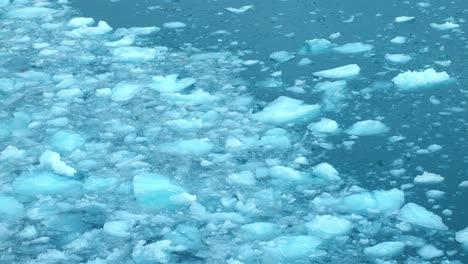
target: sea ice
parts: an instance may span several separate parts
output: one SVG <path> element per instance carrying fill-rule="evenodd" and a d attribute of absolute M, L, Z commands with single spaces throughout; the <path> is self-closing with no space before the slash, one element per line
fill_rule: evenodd
<path fill-rule="evenodd" d="M 399 63 L 403 64 L 406 63 L 411 60 L 411 56 L 403 54 L 386 54 L 385 57 L 385 59 L 391 62 L 395 63 Z"/>
<path fill-rule="evenodd" d="M 446 22 L 442 24 L 432 23 L 430 25 L 431 27 L 437 30 L 443 31 L 446 30 L 454 29 L 459 27 L 459 25 L 455 23 L 451 22 Z"/>
<path fill-rule="evenodd" d="M 314 255 L 317 251 L 317 247 L 323 242 L 319 238 L 312 236 L 280 236 L 270 241 L 263 247 L 266 257 L 266 263 L 283 263 L 293 261 L 300 259 L 304 259 L 308 258 Z"/>
<path fill-rule="evenodd" d="M 444 177 L 441 176 L 437 174 L 427 172 L 423 172 L 423 174 L 419 175 L 414 178 L 414 182 L 418 184 L 438 184 L 444 181 Z"/>
<path fill-rule="evenodd" d="M 141 85 L 124 81 L 119 83 L 112 89 L 111 97 L 112 101 L 121 102 L 130 100 L 133 98 L 141 91 L 142 87 Z"/>
<path fill-rule="evenodd" d="M 63 162 L 59 153 L 48 150 L 47 150 L 42 153 L 42 154 L 39 159 L 41 166 L 46 167 L 50 167 L 55 173 L 67 176 L 73 176 L 76 172 L 76 170 L 72 167 Z"/>
<path fill-rule="evenodd" d="M 23 204 L 13 197 L 7 196 L 0 194 L 0 218 L 1 220 L 16 219 L 23 217 L 25 210 Z"/>
<path fill-rule="evenodd" d="M 300 122 L 315 118 L 320 112 L 321 106 L 316 104 L 312 105 L 304 104 L 304 102 L 300 100 L 294 99 L 284 96 L 280 96 L 275 100 L 267 105 L 263 110 L 252 115 L 252 118 L 258 121 L 268 123 L 279 125 L 280 124 L 295 122 Z"/>
<path fill-rule="evenodd" d="M 371 50 L 373 49 L 373 45 L 363 43 L 359 42 L 355 42 L 353 43 L 349 43 L 333 48 L 334 51 L 338 53 L 345 54 L 349 54 L 366 52 Z"/>
<path fill-rule="evenodd" d="M 291 60 L 295 57 L 294 53 L 286 51 L 276 51 L 278 52 L 273 52 L 269 57 L 270 59 L 275 61 L 279 63 L 287 62 L 287 61 Z"/>
<path fill-rule="evenodd" d="M 373 214 L 377 213 L 386 215 L 391 214 L 399 210 L 403 204 L 405 200 L 404 192 L 395 188 L 390 190 L 378 190 L 371 192 L 363 192 L 350 195 L 343 198 L 341 203 L 344 211 L 348 211 L 361 213 L 366 214 Z"/>
<path fill-rule="evenodd" d="M 171 200 L 170 197 L 186 192 L 183 188 L 178 186 L 171 183 L 170 179 L 164 176 L 154 173 L 145 173 L 137 175 L 133 178 L 133 190 L 136 200 L 141 204 L 148 207 L 153 208 L 160 209 L 169 208 L 169 209 L 177 207 Z"/>
<path fill-rule="evenodd" d="M 364 250 L 364 254 L 376 258 L 392 258 L 400 255 L 404 252 L 405 244 L 401 242 L 394 242 L 390 241 L 388 242 L 383 242 L 373 246 L 365 248 Z"/>
<path fill-rule="evenodd" d="M 341 180 L 339 173 L 331 164 L 324 162 L 317 165 L 312 168 L 312 174 L 325 180 L 330 181 L 336 181 Z"/>
<path fill-rule="evenodd" d="M 186 78 L 178 79 L 178 74 L 170 74 L 172 75 L 162 76 L 157 76 L 153 77 L 153 81 L 150 87 L 155 90 L 162 93 L 170 93 L 179 92 L 195 84 L 196 80 L 193 78 Z"/>
<path fill-rule="evenodd" d="M 401 209 L 398 215 L 398 219 L 402 221 L 411 223 L 412 224 L 424 227 L 431 229 L 442 230 L 447 230 L 448 228 L 442 221 L 441 217 L 437 215 L 414 203 L 407 203 Z"/>
<path fill-rule="evenodd" d="M 307 229 L 309 235 L 316 236 L 325 239 L 327 239 L 335 237 L 344 236 L 351 232 L 353 225 L 351 221 L 336 216 L 328 215 L 318 215 L 311 221 L 306 223 L 305 225 Z"/>
<path fill-rule="evenodd" d="M 365 121 L 360 121 L 355 123 L 349 128 L 345 131 L 346 133 L 350 135 L 361 136 L 367 136 L 380 134 L 387 133 L 390 129 L 384 124 L 380 121 L 376 120 L 363 120 Z"/>
<path fill-rule="evenodd" d="M 85 142 L 85 140 L 82 136 L 77 133 L 70 131 L 66 131 L 62 130 L 64 131 L 59 131 L 53 134 L 52 138 L 51 136 L 50 144 L 54 150 L 56 150 L 60 152 L 70 152 L 81 147 Z"/>
<path fill-rule="evenodd" d="M 349 64 L 351 65 L 347 65 L 327 70 L 316 72 L 313 73 L 314 76 L 326 78 L 337 79 L 345 79 L 353 77 L 359 75 L 360 71 L 361 70 L 359 66 L 355 64 Z"/>
<path fill-rule="evenodd" d="M 198 156 L 205 154 L 210 152 L 214 146 L 214 144 L 210 142 L 209 138 L 202 138 L 198 139 L 179 140 L 172 142 L 164 143 L 160 145 L 160 150 L 164 152 L 175 154 L 193 155 Z"/>
<path fill-rule="evenodd" d="M 339 129 L 338 123 L 334 120 L 326 118 L 321 118 L 321 120 L 317 122 L 309 124 L 307 127 L 310 130 L 315 133 L 322 134 L 331 134 L 336 133 Z"/>
<path fill-rule="evenodd" d="M 12 9 L 5 14 L 7 18 L 28 19 L 32 19 L 44 16 L 50 15 L 56 12 L 56 10 L 50 8 L 42 7 L 21 7 L 23 8 L 18 8 Z"/>
<path fill-rule="evenodd" d="M 445 72 L 437 72 L 431 68 L 423 71 L 409 71 L 401 73 L 392 79 L 392 82 L 399 88 L 403 90 L 413 90 L 422 88 L 431 87 L 445 82 L 450 80 L 450 76 Z"/>
<path fill-rule="evenodd" d="M 63 177 L 56 174 L 44 171 L 32 171 L 30 172 L 26 172 L 15 178 L 12 184 L 13 191 L 18 194 L 28 196 L 46 195 L 63 194 L 72 195 L 81 193 L 82 183 L 67 177 Z"/>
<path fill-rule="evenodd" d="M 243 6 L 239 8 L 230 7 L 224 8 L 228 11 L 236 14 L 240 14 L 245 12 L 252 8 L 254 6 L 252 5 L 245 5 L 247 6 Z"/>

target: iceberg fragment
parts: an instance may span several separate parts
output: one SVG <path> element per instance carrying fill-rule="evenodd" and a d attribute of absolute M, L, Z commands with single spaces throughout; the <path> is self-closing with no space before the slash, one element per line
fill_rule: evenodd
<path fill-rule="evenodd" d="M 150 87 L 155 90 L 162 93 L 170 93 L 179 92 L 195 84 L 196 80 L 193 78 L 186 78 L 178 79 L 178 74 L 170 74 L 172 75 L 162 76 L 157 76 L 153 77 L 153 81 Z"/>
<path fill-rule="evenodd" d="M 360 121 L 355 123 L 349 128 L 345 131 L 347 134 L 357 136 L 368 136 L 381 134 L 386 133 L 390 130 L 389 127 L 380 121 L 376 120 L 363 120 L 365 121 Z"/>
<path fill-rule="evenodd" d="M 378 258 L 392 258 L 398 256 L 402 254 L 405 248 L 405 244 L 401 242 L 394 242 L 392 241 L 388 242 L 383 242 L 373 246 L 365 248 L 363 253 L 371 257 Z"/>
<path fill-rule="evenodd" d="M 431 68 L 421 71 L 409 71 L 401 73 L 392 79 L 392 82 L 399 88 L 403 90 L 412 90 L 431 87 L 449 81 L 450 77 L 445 71 L 441 72 L 437 72 Z"/>
<path fill-rule="evenodd" d="M 170 198 L 175 195 L 185 192 L 183 188 L 173 184 L 167 177 L 154 173 L 145 173 L 137 175 L 133 178 L 133 191 L 136 199 L 140 204 L 150 208 L 161 209 L 167 209 L 176 208 L 177 206 L 172 202 Z"/>
<path fill-rule="evenodd" d="M 407 203 L 401 209 L 397 217 L 399 220 L 430 229 L 441 230 L 443 231 L 449 229 L 442 221 L 441 217 L 425 209 L 425 208 L 414 203 Z"/>
<path fill-rule="evenodd" d="M 65 194 L 70 195 L 76 195 L 81 193 L 82 183 L 67 177 L 63 177 L 56 174 L 44 171 L 32 171 L 30 172 L 26 172 L 15 178 L 12 184 L 13 191 L 18 194 L 26 196 L 49 195 Z"/>
<path fill-rule="evenodd" d="M 263 110 L 252 115 L 252 119 L 259 121 L 278 125 L 281 124 L 295 122 L 301 122 L 315 118 L 320 112 L 321 106 L 316 104 L 312 105 L 304 104 L 304 102 L 300 100 L 294 99 L 284 96 L 280 96 L 275 100 L 267 105 Z"/>
<path fill-rule="evenodd" d="M 343 66 L 327 70 L 320 71 L 318 72 L 314 72 L 313 75 L 319 77 L 335 79 L 346 79 L 354 77 L 358 75 L 359 75 L 360 71 L 361 70 L 359 66 L 355 64 L 351 64 Z"/>
<path fill-rule="evenodd" d="M 138 84 L 126 82 L 127 81 L 124 81 L 119 83 L 112 89 L 111 96 L 112 101 L 121 102 L 127 101 L 132 99 L 133 98 L 142 90 L 142 86 Z"/>
<path fill-rule="evenodd" d="M 325 239 L 331 239 L 329 238 L 344 236 L 350 233 L 353 227 L 352 222 L 343 218 L 331 215 L 318 215 L 311 221 L 306 223 L 305 225 L 309 234 L 313 236 L 319 237 Z"/>
<path fill-rule="evenodd" d="M 333 48 L 334 51 L 338 53 L 345 54 L 349 54 L 366 52 L 371 50 L 373 49 L 373 45 L 359 42 L 355 42 L 353 43 L 349 43 Z"/>

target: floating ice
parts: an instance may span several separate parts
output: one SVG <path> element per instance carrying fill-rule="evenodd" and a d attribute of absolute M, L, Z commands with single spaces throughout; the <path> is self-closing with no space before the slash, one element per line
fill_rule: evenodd
<path fill-rule="evenodd" d="M 444 254 L 445 253 L 434 246 L 435 245 L 428 244 L 419 249 L 417 252 L 421 257 L 427 260 L 443 256 Z"/>
<path fill-rule="evenodd" d="M 364 250 L 364 254 L 376 258 L 392 258 L 400 255 L 404 252 L 405 244 L 401 242 L 393 242 L 389 241 L 391 242 L 383 242 L 373 246 L 365 248 Z"/>
<path fill-rule="evenodd" d="M 127 237 L 131 235 L 130 231 L 129 233 L 131 227 L 128 222 L 124 221 L 112 221 L 110 222 L 106 222 L 103 227 L 104 232 L 110 236 L 119 237 L 124 238 L 122 237 Z"/>
<path fill-rule="evenodd" d="M 74 132 L 70 131 L 57 131 L 51 138 L 50 145 L 54 148 L 52 149 L 57 150 L 61 152 L 70 152 L 81 147 L 85 142 L 84 138 L 80 135 Z"/>
<path fill-rule="evenodd" d="M 19 149 L 14 146 L 8 145 L 0 154 L 0 161 L 11 160 L 18 160 L 24 158 L 26 151 L 22 150 Z"/>
<path fill-rule="evenodd" d="M 407 203 L 401 209 L 398 215 L 398 219 L 402 221 L 408 222 L 412 224 L 424 227 L 431 229 L 442 230 L 447 230 L 448 228 L 442 221 L 441 217 L 437 215 L 414 203 Z"/>
<path fill-rule="evenodd" d="M 239 8 L 228 7 L 224 9 L 228 10 L 227 11 L 237 14 L 240 14 L 245 12 L 254 7 L 252 6 L 254 5 L 245 5 L 247 6 L 243 6 Z"/>
<path fill-rule="evenodd" d="M 380 121 L 376 120 L 363 120 L 365 121 L 360 121 L 355 123 L 349 128 L 346 131 L 347 134 L 358 136 L 368 136 L 381 134 L 386 133 L 390 130 L 387 126 Z"/>
<path fill-rule="evenodd" d="M 193 155 L 197 156 L 209 153 L 214 146 L 207 138 L 202 138 L 198 139 L 180 140 L 168 143 L 164 143 L 160 145 L 160 151 L 166 152 L 174 154 L 178 154 Z"/>
<path fill-rule="evenodd" d="M 468 227 L 462 230 L 457 232 L 455 236 L 456 241 L 463 244 L 463 246 L 467 248 L 468 250 Z"/>
<path fill-rule="evenodd" d="M 248 171 L 242 171 L 242 172 L 230 174 L 227 179 L 228 182 L 234 184 L 249 186 L 251 186 L 255 185 L 255 176 L 252 172 Z"/>
<path fill-rule="evenodd" d="M 141 91 L 142 87 L 141 85 L 124 81 L 119 83 L 112 89 L 111 97 L 112 101 L 121 102 L 130 100 L 133 98 Z"/>
<path fill-rule="evenodd" d="M 46 195 L 63 194 L 72 195 L 81 193 L 82 183 L 67 177 L 63 177 L 56 174 L 44 171 L 30 171 L 22 174 L 16 178 L 14 180 L 12 184 L 13 191 L 18 194 L 28 196 Z"/>
<path fill-rule="evenodd" d="M 450 76 L 445 72 L 437 72 L 431 68 L 423 71 L 409 71 L 401 73 L 391 80 L 399 88 L 403 90 L 412 90 L 430 87 L 446 82 L 450 80 Z"/>
<path fill-rule="evenodd" d="M 385 57 L 385 59 L 391 62 L 396 63 L 406 63 L 411 60 L 411 56 L 402 54 L 386 54 Z"/>
<path fill-rule="evenodd" d="M 317 165 L 312 168 L 312 174 L 323 179 L 330 181 L 334 181 L 341 180 L 339 173 L 331 164 L 324 162 Z"/>
<path fill-rule="evenodd" d="M 438 184 L 444 181 L 444 177 L 441 176 L 437 174 L 427 172 L 423 172 L 423 174 L 421 175 L 419 175 L 414 178 L 414 182 L 418 184 Z"/>
<path fill-rule="evenodd" d="M 188 78 L 178 79 L 178 74 L 170 74 L 172 75 L 162 76 L 157 76 L 153 77 L 153 81 L 150 87 L 155 90 L 162 93 L 170 93 L 179 92 L 195 84 L 196 80 L 193 78 Z"/>
<path fill-rule="evenodd" d="M 137 175 L 133 178 L 133 190 L 136 200 L 141 204 L 148 207 L 153 208 L 160 209 L 169 208 L 174 208 L 177 206 L 171 201 L 171 197 L 186 192 L 183 188 L 173 184 L 167 177 L 154 173 L 145 173 Z"/>
<path fill-rule="evenodd" d="M 242 235 L 246 240 L 269 240 L 274 238 L 279 232 L 278 226 L 277 225 L 273 223 L 263 222 L 256 222 L 254 223 L 248 224 L 241 226 L 240 231 L 241 229 Z"/>
<path fill-rule="evenodd" d="M 268 242 L 263 248 L 265 253 L 266 261 L 265 263 L 281 263 L 303 259 L 307 258 L 307 259 L 317 253 L 317 248 L 322 242 L 320 239 L 312 236 L 280 236 Z"/>
<path fill-rule="evenodd" d="M 178 21 L 174 22 L 167 22 L 163 24 L 163 27 L 171 29 L 178 29 L 186 27 L 186 24 L 182 22 L 177 22 Z"/>
<path fill-rule="evenodd" d="M 310 40 L 306 40 L 306 42 L 305 46 L 301 49 L 300 53 L 303 54 L 314 54 L 323 52 L 329 49 L 332 45 L 332 44 L 329 40 L 325 39 L 314 39 Z"/>
<path fill-rule="evenodd" d="M 200 89 L 196 90 L 190 94 L 172 93 L 165 93 L 161 94 L 161 97 L 169 101 L 180 104 L 195 105 L 199 105 L 208 104 L 218 99 L 218 97 L 211 94 Z"/>
<path fill-rule="evenodd" d="M 336 216 L 328 215 L 317 215 L 311 222 L 307 222 L 305 225 L 309 234 L 315 236 L 322 238 L 327 239 L 335 237 L 344 236 L 351 232 L 353 225 L 351 221 Z"/>
<path fill-rule="evenodd" d="M 379 190 L 371 192 L 363 192 L 355 194 L 352 194 L 343 198 L 341 203 L 343 210 L 347 211 L 356 212 L 364 214 L 373 214 L 377 213 L 382 214 L 391 214 L 399 210 L 403 204 L 405 200 L 404 192 L 395 188 L 390 190 Z"/>
<path fill-rule="evenodd" d="M 321 120 L 317 122 L 309 124 L 307 127 L 310 130 L 315 133 L 324 134 L 331 134 L 336 133 L 339 129 L 338 123 L 334 120 L 326 118 L 321 118 Z"/>
<path fill-rule="evenodd" d="M 321 109 L 320 105 L 312 105 L 304 104 L 303 101 L 283 96 L 277 97 L 277 99 L 270 103 L 261 111 L 252 115 L 252 118 L 259 121 L 278 125 L 281 124 L 295 122 L 300 122 L 315 118 L 319 114 Z"/>
<path fill-rule="evenodd" d="M 169 240 L 161 240 L 153 243 L 147 244 L 146 245 L 146 241 L 138 241 L 136 245 L 133 248 L 132 253 L 132 257 L 133 261 L 137 264 L 144 264 L 165 263 L 169 263 L 171 258 L 171 252 L 176 251 L 182 251 L 183 247 L 176 247 L 172 246 L 172 242 Z"/>
<path fill-rule="evenodd" d="M 130 47 L 119 47 L 111 51 L 116 61 L 124 62 L 139 63 L 146 62 L 155 59 L 155 58 L 157 54 L 157 50 L 152 48 Z"/>
<path fill-rule="evenodd" d="M 79 28 L 83 26 L 88 26 L 95 23 L 94 19 L 93 18 L 83 17 L 74 17 L 76 18 L 72 18 L 67 24 L 68 27 L 77 28 Z"/>
<path fill-rule="evenodd" d="M 346 54 L 360 53 L 369 51 L 373 49 L 373 45 L 363 43 L 359 42 L 355 42 L 353 43 L 349 43 L 333 48 L 334 51 L 339 53 Z"/>
<path fill-rule="evenodd" d="M 458 28 L 459 26 L 458 24 L 451 22 L 446 22 L 442 24 L 431 23 L 430 26 L 435 29 L 438 30 L 442 31 L 447 30 Z"/>
<path fill-rule="evenodd" d="M 295 169 L 283 166 L 275 166 L 271 168 L 270 167 L 269 174 L 270 176 L 277 179 L 281 179 L 287 181 L 299 181 L 304 179 L 305 178 L 305 174 L 303 172 L 296 170 Z"/>
<path fill-rule="evenodd" d="M 25 210 L 23 204 L 13 197 L 7 196 L 0 194 L 0 218 L 1 220 L 10 219 L 17 219 L 23 217 Z"/>
<path fill-rule="evenodd" d="M 5 14 L 7 18 L 28 19 L 32 19 L 44 16 L 50 15 L 56 12 L 56 10 L 50 8 L 42 7 L 23 7 L 21 8 L 16 8 L 9 11 Z"/>
<path fill-rule="evenodd" d="M 47 151 L 43 152 L 39 159 L 41 166 L 48 167 L 52 168 L 52 169 L 55 173 L 67 176 L 73 176 L 76 172 L 76 170 L 72 167 L 68 166 L 66 163 L 61 160 L 61 158 L 60 154 L 49 150 L 45 150 Z"/>
<path fill-rule="evenodd" d="M 287 62 L 287 61 L 291 60 L 295 57 L 294 53 L 286 51 L 276 51 L 278 52 L 273 52 L 269 57 L 270 59 L 275 61 L 279 63 Z"/>
<path fill-rule="evenodd" d="M 407 42 L 407 38 L 402 36 L 398 36 L 390 40 L 391 43 L 396 44 L 403 44 Z"/>
<path fill-rule="evenodd" d="M 80 38 L 84 36 L 97 36 L 105 34 L 111 32 L 113 29 L 107 23 L 103 21 L 99 21 L 97 26 L 95 27 L 90 27 L 85 25 L 75 29 L 69 32 L 69 36 L 76 38 Z"/>
<path fill-rule="evenodd" d="M 327 70 L 316 72 L 313 73 L 314 76 L 326 78 L 339 79 L 344 79 L 354 77 L 358 75 L 359 75 L 360 71 L 361 70 L 359 66 L 355 64 L 349 64 L 351 65 L 347 65 Z"/>
<path fill-rule="evenodd" d="M 407 22 L 411 21 L 415 19 L 415 17 L 407 16 L 399 16 L 401 17 L 396 17 L 395 20 L 396 23 L 400 23 Z"/>

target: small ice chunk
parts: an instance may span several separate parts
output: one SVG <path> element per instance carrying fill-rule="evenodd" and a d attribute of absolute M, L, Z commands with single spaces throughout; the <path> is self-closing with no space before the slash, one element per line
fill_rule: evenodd
<path fill-rule="evenodd" d="M 173 93 L 163 93 L 162 92 L 161 97 L 169 101 L 171 101 L 175 103 L 191 105 L 199 105 L 208 104 L 218 99 L 218 97 L 202 90 L 198 89 L 193 92 L 189 94 Z"/>
<path fill-rule="evenodd" d="M 441 146 L 437 144 L 432 144 L 426 148 L 428 149 L 428 150 L 432 152 L 434 152 L 438 151 L 442 149 L 442 146 Z"/>
<path fill-rule="evenodd" d="M 170 198 L 175 195 L 177 195 L 186 192 L 183 188 L 178 186 L 171 183 L 170 179 L 164 176 L 154 173 L 145 173 L 137 175 L 133 178 L 133 190 L 136 200 L 141 204 L 145 206 L 158 209 L 171 208 L 177 207 Z"/>
<path fill-rule="evenodd" d="M 276 51 L 278 52 L 273 52 L 269 57 L 270 59 L 275 61 L 279 63 L 283 63 L 293 59 L 295 57 L 294 53 L 286 51 Z"/>
<path fill-rule="evenodd" d="M 401 242 L 394 242 L 390 241 L 388 242 L 383 242 L 376 245 L 370 247 L 366 247 L 364 250 L 364 254 L 376 258 L 392 258 L 400 255 L 404 252 L 405 244 Z"/>
<path fill-rule="evenodd" d="M 134 83 L 130 83 L 125 81 L 123 81 L 119 83 L 112 89 L 111 97 L 112 101 L 119 102 L 127 101 L 132 99 L 133 98 L 141 91 L 142 87 L 143 86 Z"/>
<path fill-rule="evenodd" d="M 460 231 L 459 231 L 455 234 L 455 238 L 457 242 L 461 243 L 465 246 L 464 247 L 468 248 L 468 227 L 464 229 Z"/>
<path fill-rule="evenodd" d="M 115 237 L 119 237 L 121 238 L 128 237 L 132 234 L 129 232 L 131 227 L 130 226 L 128 222 L 124 221 L 112 221 L 110 222 L 106 222 L 103 227 L 104 232 L 109 235 Z"/>
<path fill-rule="evenodd" d="M 414 182 L 418 184 L 438 184 L 443 182 L 444 181 L 444 177 L 441 177 L 443 176 L 437 174 L 431 173 L 425 171 L 422 175 L 419 175 L 414 178 Z"/>
<path fill-rule="evenodd" d="M 256 182 L 255 180 L 255 176 L 252 172 L 248 171 L 242 171 L 242 172 L 230 174 L 228 177 L 227 181 L 230 183 L 240 185 L 250 186 L 254 186 Z"/>
<path fill-rule="evenodd" d="M 94 19 L 93 18 L 83 17 L 75 17 L 70 20 L 67 25 L 69 27 L 75 28 L 79 28 L 83 26 L 88 26 L 95 23 Z"/>
<path fill-rule="evenodd" d="M 85 25 L 75 29 L 69 32 L 69 36 L 76 38 L 79 38 L 87 36 L 88 37 L 99 36 L 110 32 L 114 29 L 108 25 L 105 21 L 99 21 L 96 27 L 89 27 Z"/>
<path fill-rule="evenodd" d="M 372 50 L 374 46 L 369 44 L 367 44 L 360 42 L 355 42 L 353 43 L 349 43 L 333 48 L 334 51 L 338 53 L 345 54 L 349 54 L 366 52 Z"/>
<path fill-rule="evenodd" d="M 263 240 L 263 241 L 272 239 L 279 233 L 279 229 L 277 225 L 273 223 L 263 222 L 254 222 L 256 223 L 247 224 L 240 227 L 240 229 L 242 232 L 241 236 L 248 240 Z"/>
<path fill-rule="evenodd" d="M 395 20 L 396 23 L 400 23 L 407 22 L 411 21 L 415 19 L 415 17 L 409 16 L 399 16 L 401 17 L 396 17 Z"/>
<path fill-rule="evenodd" d="M 282 263 L 292 261 L 296 261 L 302 259 L 306 259 L 311 256 L 317 253 L 317 248 L 322 242 L 322 240 L 316 237 L 312 236 L 280 236 L 268 242 L 263 248 L 267 259 L 265 263 Z"/>
<path fill-rule="evenodd" d="M 418 255 L 427 260 L 443 256 L 444 254 L 445 253 L 434 246 L 434 245 L 429 244 L 424 246 L 417 251 Z"/>
<path fill-rule="evenodd" d="M 76 170 L 61 160 L 61 157 L 59 153 L 48 150 L 47 150 L 42 153 L 42 154 L 39 160 L 41 165 L 41 166 L 48 167 L 52 168 L 52 169 L 55 173 L 67 176 L 73 176 L 76 172 Z"/>
<path fill-rule="evenodd" d="M 202 138 L 198 139 L 180 140 L 172 142 L 160 144 L 160 151 L 176 154 L 192 155 L 199 156 L 210 152 L 214 146 L 209 140 L 208 138 Z"/>
<path fill-rule="evenodd" d="M 275 166 L 271 168 L 270 167 L 269 174 L 270 176 L 277 179 L 282 179 L 288 181 L 296 181 L 304 179 L 304 173 L 295 169 L 283 166 Z"/>
<path fill-rule="evenodd" d="M 185 118 L 187 119 L 181 119 L 171 120 L 164 122 L 165 125 L 172 128 L 173 129 L 179 131 L 191 131 L 195 130 L 200 129 L 203 127 L 203 122 L 201 119 L 191 118 L 193 119 L 189 119 Z"/>
<path fill-rule="evenodd" d="M 307 128 L 313 132 L 321 134 L 331 134 L 336 133 L 339 129 L 338 123 L 334 120 L 326 118 L 321 118 L 321 120 L 317 122 L 309 124 Z"/>
<path fill-rule="evenodd" d="M 157 52 L 156 49 L 151 48 L 147 48 L 128 46 L 130 47 L 119 47 L 112 50 L 112 54 L 115 60 L 120 62 L 124 62 L 139 63 L 146 62 L 152 60 L 156 57 Z"/>
<path fill-rule="evenodd" d="M 316 236 L 322 238 L 327 239 L 335 237 L 344 236 L 351 232 L 353 225 L 351 221 L 336 216 L 328 215 L 317 215 L 311 222 L 307 222 L 305 225 L 307 229 L 309 235 Z"/>
<path fill-rule="evenodd" d="M 426 191 L 426 197 L 428 197 L 430 199 L 440 199 L 444 197 L 445 193 L 445 192 L 438 190 L 430 190 Z"/>
<path fill-rule="evenodd" d="M 163 27 L 171 29 L 178 29 L 186 27 L 186 24 L 182 22 L 175 21 L 173 22 L 167 22 L 163 24 Z"/>
<path fill-rule="evenodd" d="M 344 79 L 354 77 L 358 75 L 359 75 L 360 71 L 361 70 L 359 66 L 355 64 L 349 64 L 351 65 L 347 65 L 327 70 L 316 72 L 313 73 L 314 76 L 326 78 L 339 79 Z"/>
<path fill-rule="evenodd" d="M 0 194 L 0 218 L 1 220 L 8 219 L 17 219 L 23 217 L 25 211 L 24 208 L 23 204 L 13 197 L 7 196 Z"/>
<path fill-rule="evenodd" d="M 81 147 L 85 142 L 84 138 L 80 135 L 74 132 L 70 131 L 57 131 L 51 138 L 50 145 L 54 148 L 52 149 L 57 150 L 61 152 L 70 152 Z"/>
<path fill-rule="evenodd" d="M 170 74 L 172 75 L 162 76 L 156 76 L 152 78 L 153 82 L 149 87 L 159 92 L 164 93 L 170 93 L 179 92 L 195 84 L 196 80 L 197 79 L 191 78 L 186 78 L 178 79 L 178 74 Z"/>
<path fill-rule="evenodd" d="M 387 214 L 391 214 L 399 210 L 403 204 L 405 200 L 404 192 L 395 188 L 390 190 L 379 190 L 371 192 L 364 192 L 353 194 L 347 196 L 342 199 L 342 207 L 344 211 L 348 211 L 361 213 L 365 214 L 374 213 Z"/>
<path fill-rule="evenodd" d="M 239 8 L 230 7 L 224 8 L 228 11 L 236 14 L 240 14 L 245 12 L 254 7 L 252 6 L 254 5 L 245 5 L 247 6 L 243 6 Z"/>
<path fill-rule="evenodd" d="M 42 171 L 32 171 L 30 172 L 26 172 L 15 178 L 12 184 L 12 187 L 15 193 L 27 196 L 47 195 L 62 194 L 70 195 L 75 194 L 80 194 L 82 185 L 80 182 L 67 177 L 63 177 L 53 173 Z"/>
<path fill-rule="evenodd" d="M 439 216 L 414 203 L 408 203 L 402 207 L 397 217 L 401 221 L 408 222 L 412 224 L 424 227 L 431 229 L 442 230 L 448 230 L 448 227 L 442 222 L 442 218 Z"/>
<path fill-rule="evenodd" d="M 403 54 L 386 54 L 385 57 L 385 59 L 391 62 L 395 63 L 399 63 L 403 64 L 406 63 L 411 60 L 411 56 Z"/>
<path fill-rule="evenodd" d="M 11 160 L 18 160 L 24 158 L 26 152 L 17 148 L 14 146 L 8 145 L 0 154 L 0 161 Z"/>
<path fill-rule="evenodd" d="M 43 7 L 24 7 L 20 8 L 15 8 L 10 10 L 6 13 L 6 17 L 10 18 L 23 19 L 32 19 L 44 16 L 50 15 L 56 12 L 56 10 L 54 9 Z"/>
<path fill-rule="evenodd" d="M 413 90 L 422 88 L 431 87 L 445 82 L 450 80 L 450 76 L 445 72 L 437 72 L 431 68 L 423 71 L 409 71 L 401 73 L 392 79 L 392 82 L 399 88 L 403 90 Z"/>
<path fill-rule="evenodd" d="M 332 45 L 332 44 L 329 40 L 325 39 L 314 39 L 310 40 L 306 40 L 305 42 L 306 42 L 305 46 L 301 49 L 301 54 L 314 54 L 321 53 L 329 49 Z"/>
<path fill-rule="evenodd" d="M 139 264 L 169 263 L 171 258 L 171 251 L 179 251 L 183 249 L 183 247 L 181 248 L 172 246 L 172 240 L 160 240 L 156 242 L 148 244 L 143 240 L 137 242 L 132 251 L 131 255 L 134 263 Z"/>
<path fill-rule="evenodd" d="M 403 44 L 407 42 L 407 38 L 402 36 L 398 36 L 390 40 L 391 43 L 396 44 Z"/>
<path fill-rule="evenodd" d="M 432 23 L 430 25 L 432 28 L 441 31 L 448 30 L 452 29 L 459 28 L 459 25 L 455 23 L 451 22 L 446 22 L 442 24 Z"/>
<path fill-rule="evenodd" d="M 312 174 L 323 179 L 330 181 L 336 181 L 341 180 L 339 173 L 331 164 L 324 162 L 313 167 L 312 172 Z"/>
<path fill-rule="evenodd" d="M 350 135 L 361 136 L 367 136 L 380 134 L 387 133 L 390 129 L 384 124 L 380 121 L 376 120 L 363 120 L 365 121 L 360 121 L 355 123 L 349 128 L 345 132 Z"/>
<path fill-rule="evenodd" d="M 252 115 L 252 118 L 258 121 L 268 123 L 280 125 L 281 124 L 295 122 L 300 122 L 315 118 L 320 112 L 321 106 L 316 104 L 312 105 L 304 104 L 304 102 L 300 100 L 294 99 L 284 96 L 280 96 L 275 100 L 267 105 L 263 110 Z"/>

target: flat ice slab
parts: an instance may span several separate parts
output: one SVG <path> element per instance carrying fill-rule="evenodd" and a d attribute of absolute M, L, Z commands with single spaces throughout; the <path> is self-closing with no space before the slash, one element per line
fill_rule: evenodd
<path fill-rule="evenodd" d="M 386 133 L 389 131 L 389 128 L 384 124 L 380 121 L 376 120 L 363 120 L 365 121 L 360 121 L 355 123 L 349 128 L 346 131 L 347 134 L 358 136 L 368 136 Z"/>
<path fill-rule="evenodd" d="M 317 72 L 313 73 L 314 76 L 326 78 L 337 79 L 345 79 L 353 77 L 359 75 L 360 71 L 361 70 L 359 66 L 355 64 L 349 64 L 351 65 L 347 65 L 327 70 Z"/>
<path fill-rule="evenodd" d="M 373 45 L 360 42 L 356 42 L 352 43 L 349 43 L 333 48 L 334 51 L 338 53 L 347 54 L 359 53 L 366 52 L 372 50 L 374 46 Z"/>
<path fill-rule="evenodd" d="M 430 87 L 446 82 L 451 78 L 445 71 L 441 72 L 437 72 L 431 68 L 421 71 L 409 71 L 401 73 L 392 79 L 392 82 L 399 88 L 403 90 L 413 90 Z"/>
<path fill-rule="evenodd" d="M 425 209 L 425 208 L 414 203 L 408 203 L 402 207 L 398 215 L 398 219 L 405 222 L 431 229 L 442 230 L 447 230 L 448 228 L 442 221 L 441 217 Z"/>
<path fill-rule="evenodd" d="M 304 102 L 300 100 L 294 99 L 285 96 L 281 96 L 277 98 L 277 99 L 270 103 L 261 111 L 252 115 L 252 118 L 258 121 L 274 124 L 281 124 L 293 122 L 299 122 L 314 118 L 319 114 L 321 108 L 320 105 L 315 104 L 313 105 L 304 104 Z"/>

